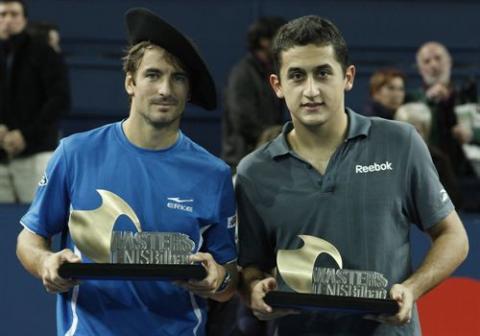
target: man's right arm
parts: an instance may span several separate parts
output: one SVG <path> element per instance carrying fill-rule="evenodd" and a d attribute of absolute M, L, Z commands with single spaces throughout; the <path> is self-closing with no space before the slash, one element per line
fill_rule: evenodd
<path fill-rule="evenodd" d="M 18 257 L 25 269 L 33 275 L 41 280 L 47 292 L 54 293 L 65 292 L 69 290 L 73 287 L 78 284 L 78 281 L 63 278 L 59 276 L 58 271 L 59 266 L 66 262 L 81 262 L 81 258 L 75 255 L 71 250 L 67 249 L 57 252 L 51 251 L 50 244 L 50 240 L 34 233 L 24 228 L 20 233 L 17 239 L 17 247 L 16 251 Z"/>
<path fill-rule="evenodd" d="M 275 290 L 277 288 L 277 284 L 276 280 L 272 274 L 263 272 L 259 269 L 253 266 L 249 266 L 244 268 L 241 272 L 242 281 L 240 287 L 240 292 L 244 298 L 247 304 L 257 318 L 261 320 L 270 320 L 282 317 L 287 315 L 299 313 L 297 311 L 286 309 L 274 309 L 265 302 L 264 299 L 268 292 Z"/>

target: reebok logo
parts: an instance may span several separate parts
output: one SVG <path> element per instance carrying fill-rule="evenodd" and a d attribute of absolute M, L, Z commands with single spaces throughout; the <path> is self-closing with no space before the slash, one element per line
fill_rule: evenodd
<path fill-rule="evenodd" d="M 167 204 L 167 207 L 173 209 L 184 211 L 192 213 L 193 211 L 193 207 L 189 205 L 185 205 L 181 203 L 191 203 L 195 200 L 191 199 L 181 199 L 177 197 L 170 197 L 166 199 L 168 200 Z"/>
<path fill-rule="evenodd" d="M 361 173 L 359 174 L 366 173 L 377 172 L 382 171 L 393 170 L 392 163 L 388 161 L 385 162 L 380 164 L 375 162 L 373 164 L 364 166 L 360 165 L 356 165 L 355 168 L 355 173 Z"/>

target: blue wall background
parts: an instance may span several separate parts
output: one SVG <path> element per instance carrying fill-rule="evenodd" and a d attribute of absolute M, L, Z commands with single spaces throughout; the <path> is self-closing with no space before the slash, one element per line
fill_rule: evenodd
<path fill-rule="evenodd" d="M 191 37 L 196 41 L 212 71 L 220 98 L 225 86 L 229 70 L 245 53 L 245 35 L 248 25 L 261 15 L 279 15 L 288 19 L 309 14 L 317 14 L 332 19 L 343 32 L 350 49 L 352 61 L 357 65 L 357 76 L 354 88 L 347 96 L 348 106 L 360 111 L 365 104 L 368 94 L 368 80 L 372 72 L 379 67 L 393 65 L 405 71 L 409 77 L 408 87 L 417 87 L 420 83 L 415 67 L 415 51 L 422 42 L 436 40 L 446 44 L 452 52 L 455 61 L 454 76 L 458 80 L 470 76 L 480 77 L 480 21 L 478 17 L 480 2 L 476 1 L 322 1 L 300 0 L 296 1 L 278 0 L 166 0 L 162 1 L 96 0 L 29 0 L 29 6 L 32 20 L 42 19 L 58 23 L 63 39 L 63 46 L 70 69 L 73 98 L 73 109 L 65 125 L 65 134 L 91 128 L 99 124 L 125 117 L 128 112 L 128 101 L 124 92 L 120 58 L 126 44 L 123 17 L 125 11 L 130 7 L 141 6 L 152 9 Z M 220 121 L 222 110 L 221 104 L 215 112 L 207 112 L 190 106 L 186 112 L 182 127 L 188 135 L 215 154 L 220 153 Z"/>

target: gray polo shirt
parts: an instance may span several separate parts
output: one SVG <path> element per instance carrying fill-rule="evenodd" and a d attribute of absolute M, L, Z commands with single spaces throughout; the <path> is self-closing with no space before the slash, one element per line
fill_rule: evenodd
<path fill-rule="evenodd" d="M 308 163 L 301 159 L 288 145 L 286 135 L 294 126 L 290 123 L 286 124 L 281 135 L 243 159 L 239 165 L 236 185 L 239 221 L 239 265 L 244 266 L 252 265 L 267 271 L 276 266 L 275 256 L 279 249 L 297 250 L 303 243 L 297 236 L 301 234 L 316 236 L 333 244 L 339 251 L 343 260 L 343 268 L 377 271 L 385 275 L 389 282 L 389 287 L 406 279 L 412 273 L 409 236 L 410 225 L 415 224 L 422 230 L 430 228 L 448 215 L 454 208 L 439 179 L 426 146 L 414 128 L 407 124 L 376 118 L 367 118 L 347 109 L 348 121 L 348 136 L 332 156 L 323 176 Z M 297 335 L 309 334 L 305 331 L 314 328 L 316 335 L 323 335 L 320 330 L 329 330 L 328 335 L 347 335 L 355 329 L 355 334 L 378 335 L 409 335 L 420 333 L 416 313 L 411 323 L 403 327 L 386 326 L 353 317 L 350 322 L 333 317 L 329 321 L 326 315 L 303 315 L 286 318 Z M 285 290 L 285 286 L 279 278 L 281 288 Z M 335 326 L 330 331 L 328 324 Z"/>

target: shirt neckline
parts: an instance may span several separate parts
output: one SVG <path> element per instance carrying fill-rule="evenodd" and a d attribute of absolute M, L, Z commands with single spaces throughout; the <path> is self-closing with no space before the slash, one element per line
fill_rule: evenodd
<path fill-rule="evenodd" d="M 345 108 L 345 112 L 348 116 L 348 129 L 347 136 L 345 141 L 348 141 L 360 136 L 364 136 L 367 137 L 371 126 L 371 122 L 369 118 L 358 114 L 349 108 Z M 292 153 L 291 149 L 287 141 L 287 135 L 293 128 L 293 123 L 290 121 L 283 126 L 281 134 L 276 138 L 272 142 L 268 148 L 268 150 L 272 158 L 274 158 L 288 154 Z"/>
<path fill-rule="evenodd" d="M 125 119 L 120 121 L 115 124 L 115 133 L 118 139 L 122 145 L 133 151 L 137 153 L 144 154 L 158 154 L 173 151 L 180 147 L 184 140 L 184 134 L 178 129 L 178 136 L 176 140 L 173 144 L 168 147 L 160 149 L 153 149 L 143 148 L 136 145 L 131 142 L 128 139 L 123 129 L 122 124 L 127 120 Z"/>

